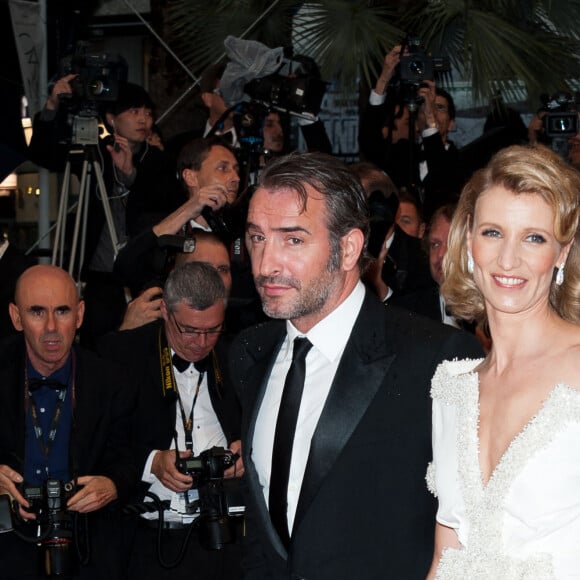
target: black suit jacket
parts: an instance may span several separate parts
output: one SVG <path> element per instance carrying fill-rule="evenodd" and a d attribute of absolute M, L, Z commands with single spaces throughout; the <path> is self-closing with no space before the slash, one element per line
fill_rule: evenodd
<path fill-rule="evenodd" d="M 158 335 L 164 321 L 157 321 L 135 329 L 111 333 L 102 338 L 98 346 L 99 352 L 123 364 L 134 376 L 138 385 L 138 398 L 135 414 L 135 435 L 137 443 L 137 459 L 142 473 L 147 458 L 151 451 L 157 449 L 164 450 L 169 449 L 174 434 L 176 423 L 176 400 L 174 396 L 163 397 L 161 378 L 161 365 L 158 346 Z M 230 382 L 225 357 L 227 347 L 218 343 L 216 350 L 222 375 L 221 388 L 217 385 L 213 365 L 208 363 L 207 376 L 211 401 L 223 431 L 229 443 L 240 438 L 239 431 L 239 406 Z"/>
<path fill-rule="evenodd" d="M 395 224 L 395 232 L 394 237 L 381 272 L 382 278 L 395 295 L 402 295 L 421 290 L 435 287 L 436 285 L 430 273 L 427 255 L 422 249 L 421 240 L 405 233 L 399 226 Z"/>
<path fill-rule="evenodd" d="M 426 467 L 431 458 L 431 422 L 430 381 L 437 364 L 444 359 L 467 356 L 481 356 L 480 347 L 472 337 L 393 307 L 383 305 L 368 292 L 344 352 L 312 441 L 298 505 L 289 552 L 285 550 L 272 525 L 252 457 L 256 418 L 272 366 L 285 335 L 285 325 L 278 320 L 241 333 L 233 346 L 232 359 L 235 363 L 243 407 L 242 437 L 247 488 L 247 551 L 245 565 L 248 580 L 319 580 L 424 579 L 432 558 L 435 504 L 425 485 Z"/>
<path fill-rule="evenodd" d="M 120 501 L 127 500 L 135 490 L 140 476 L 133 455 L 129 436 L 135 392 L 133 385 L 123 371 L 110 362 L 99 358 L 89 351 L 76 347 L 76 367 L 74 424 L 71 436 L 70 461 L 71 472 L 76 465 L 77 475 L 105 475 L 115 483 Z M 6 464 L 23 474 L 25 435 L 24 388 L 25 348 L 22 335 L 17 335 L 3 342 L 0 349 L 0 464 Z"/>

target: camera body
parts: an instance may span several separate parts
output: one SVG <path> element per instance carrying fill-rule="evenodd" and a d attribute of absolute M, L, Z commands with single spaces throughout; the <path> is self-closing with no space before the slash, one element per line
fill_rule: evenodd
<path fill-rule="evenodd" d="M 403 52 L 406 48 L 409 54 L 401 56 L 400 62 L 399 75 L 400 79 L 403 84 L 410 85 L 419 88 L 420 84 L 426 80 L 433 80 L 436 73 L 450 72 L 450 66 L 449 59 L 442 57 L 432 57 L 425 52 L 420 39 L 414 36 L 410 35 L 403 40 L 402 47 Z"/>
<path fill-rule="evenodd" d="M 578 105 L 580 98 L 580 94 L 573 95 L 566 92 L 559 92 L 544 99 L 544 104 L 541 110 L 547 112 L 543 119 L 543 124 L 545 135 L 550 138 L 569 137 L 577 134 L 579 130 L 578 113 Z"/>
<path fill-rule="evenodd" d="M 234 465 L 238 456 L 229 450 L 222 447 L 214 447 L 204 451 L 197 456 L 182 458 L 177 461 L 176 466 L 181 473 L 192 476 L 194 481 L 193 487 L 199 487 L 209 482 L 223 479 L 224 473 L 226 469 Z"/>
<path fill-rule="evenodd" d="M 225 480 L 223 476 L 226 469 L 234 465 L 239 455 L 221 447 L 213 447 L 203 452 L 199 456 L 179 459 L 176 465 L 179 471 L 193 477 L 193 488 L 198 488 L 199 500 L 199 516 L 198 520 L 200 544 L 207 550 L 218 550 L 235 541 L 235 528 L 230 509 L 233 498 L 239 487 L 239 480 L 235 478 Z"/>
<path fill-rule="evenodd" d="M 254 101 L 270 108 L 306 119 L 314 121 L 320 110 L 322 101 L 328 84 L 320 79 L 320 74 L 315 61 L 305 55 L 288 55 L 283 60 L 277 72 L 273 74 L 254 79 L 245 85 L 244 90 L 249 97 Z"/>
<path fill-rule="evenodd" d="M 59 110 L 59 142 L 64 144 L 85 145 L 97 145 L 99 140 L 99 109 L 101 102 L 114 102 L 118 98 L 120 84 L 127 80 L 128 69 L 127 64 L 123 57 L 93 50 L 85 43 L 78 43 L 74 55 L 67 57 L 61 61 L 59 76 L 69 74 L 78 75 L 70 82 L 72 93 L 62 100 L 62 106 Z"/>
<path fill-rule="evenodd" d="M 42 531 L 39 544 L 39 567 L 44 576 L 72 576 L 78 567 L 77 554 L 74 543 L 73 514 L 66 509 L 67 500 L 77 492 L 76 488 L 72 483 L 68 483 L 55 479 L 49 479 L 41 485 L 23 485 L 22 494 L 30 505 L 29 511 L 36 515 L 36 520 Z"/>

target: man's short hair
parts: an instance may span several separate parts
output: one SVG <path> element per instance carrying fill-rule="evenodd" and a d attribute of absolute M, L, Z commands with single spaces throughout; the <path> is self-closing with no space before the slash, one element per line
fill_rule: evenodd
<path fill-rule="evenodd" d="M 119 91 L 117 99 L 114 101 L 104 103 L 104 112 L 116 115 L 120 114 L 132 108 L 138 108 L 145 107 L 154 110 L 155 106 L 150 96 L 144 88 L 135 84 L 127 82 L 119 82 Z"/>
<path fill-rule="evenodd" d="M 225 304 L 227 300 L 227 290 L 217 270 L 208 264 L 201 262 L 189 262 L 173 269 L 168 277 L 163 289 L 163 299 L 168 311 L 175 311 L 181 302 L 185 302 L 189 308 L 201 311 L 205 310 L 221 300 Z"/>
<path fill-rule="evenodd" d="M 219 136 L 210 136 L 212 137 L 198 138 L 194 139 L 185 144 L 180 151 L 177 161 L 177 171 L 180 178 L 184 169 L 191 169 L 199 171 L 203 162 L 207 157 L 211 149 L 215 146 L 223 147 L 229 150 L 233 153 L 231 146 Z"/>
<path fill-rule="evenodd" d="M 327 226 L 331 248 L 331 265 L 334 270 L 340 266 L 341 238 L 353 229 L 359 229 L 363 232 L 365 239 L 364 249 L 359 258 L 359 266 L 362 272 L 368 260 L 366 253 L 369 230 L 369 211 L 365 193 L 358 179 L 347 165 L 331 155 L 313 152 L 304 154 L 293 153 L 273 160 L 266 164 L 260 178 L 260 187 L 273 190 L 288 189 L 296 192 L 301 199 L 303 208 L 307 205 L 308 193 L 304 185 L 309 185 L 323 196 L 327 214 Z"/>

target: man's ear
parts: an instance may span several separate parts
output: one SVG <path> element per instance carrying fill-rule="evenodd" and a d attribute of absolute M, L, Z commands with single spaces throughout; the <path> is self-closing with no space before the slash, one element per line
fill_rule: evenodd
<path fill-rule="evenodd" d="M 21 322 L 19 310 L 17 306 L 13 303 L 9 303 L 9 313 L 12 323 L 14 327 L 17 331 L 22 331 L 23 329 Z"/>
<path fill-rule="evenodd" d="M 81 299 L 78 304 L 77 312 L 77 316 L 76 327 L 78 330 L 81 326 L 84 318 L 85 306 L 85 302 Z"/>
<path fill-rule="evenodd" d="M 106 122 L 108 126 L 110 126 L 115 132 L 115 116 L 111 113 L 107 112 L 105 115 Z"/>
<path fill-rule="evenodd" d="M 168 319 L 168 311 L 164 300 L 162 297 L 160 304 L 160 310 L 163 318 L 167 323 Z"/>
<path fill-rule="evenodd" d="M 196 171 L 189 168 L 187 168 L 182 170 L 182 178 L 184 182 L 187 187 L 198 187 L 198 175 Z"/>
<path fill-rule="evenodd" d="M 341 240 L 342 262 L 342 269 L 345 271 L 350 271 L 357 267 L 358 261 L 364 246 L 364 234 L 360 229 L 355 228 L 343 236 Z"/>

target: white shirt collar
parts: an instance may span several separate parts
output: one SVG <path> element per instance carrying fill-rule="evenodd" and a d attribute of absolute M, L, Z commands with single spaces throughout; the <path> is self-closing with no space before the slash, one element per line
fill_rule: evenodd
<path fill-rule="evenodd" d="M 328 315 L 314 326 L 306 335 L 313 345 L 319 351 L 329 360 L 333 361 L 341 355 L 348 340 L 365 297 L 365 288 L 360 279 L 352 292 L 341 304 Z M 291 322 L 287 320 L 287 347 L 291 354 L 294 337 L 304 336 Z"/>

